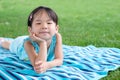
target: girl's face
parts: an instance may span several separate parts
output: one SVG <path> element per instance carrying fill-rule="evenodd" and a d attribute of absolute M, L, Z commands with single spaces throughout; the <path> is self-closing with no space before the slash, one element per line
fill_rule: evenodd
<path fill-rule="evenodd" d="M 58 24 L 57 26 L 55 22 L 53 22 L 53 21 L 48 15 L 46 12 L 47 11 L 39 11 L 41 12 L 37 12 L 34 16 L 34 20 L 33 21 L 31 29 L 29 26 L 29 32 L 35 33 L 37 37 L 42 38 L 40 39 L 48 40 L 52 38 L 54 34 L 58 32 Z"/>

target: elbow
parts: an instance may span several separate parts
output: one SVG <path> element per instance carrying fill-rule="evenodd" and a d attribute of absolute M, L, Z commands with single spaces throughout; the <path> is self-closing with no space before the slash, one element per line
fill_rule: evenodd
<path fill-rule="evenodd" d="M 53 60 L 55 61 L 56 66 L 61 66 L 63 63 L 63 59 L 60 58 L 58 59 Z"/>
<path fill-rule="evenodd" d="M 59 66 L 63 64 L 63 59 L 60 59 L 59 62 Z"/>

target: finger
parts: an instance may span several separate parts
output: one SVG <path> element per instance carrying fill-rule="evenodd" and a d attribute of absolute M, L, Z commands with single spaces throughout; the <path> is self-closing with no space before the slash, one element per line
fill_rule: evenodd
<path fill-rule="evenodd" d="M 30 35 L 31 35 L 35 32 L 30 31 Z"/>
<path fill-rule="evenodd" d="M 42 73 L 46 72 L 46 70 L 42 68 L 40 71 L 40 73 Z"/>
<path fill-rule="evenodd" d="M 34 33 L 32 36 L 36 39 L 38 39 L 37 34 Z"/>
<path fill-rule="evenodd" d="M 42 70 L 41 69 L 39 66 L 35 66 L 34 69 L 37 73 L 38 72 Z"/>
<path fill-rule="evenodd" d="M 42 66 L 42 68 L 35 69 L 35 70 L 37 73 L 41 73 L 46 72 L 46 68 L 45 70 Z"/>
<path fill-rule="evenodd" d="M 35 64 L 36 65 L 42 64 L 42 61 L 36 61 Z"/>
<path fill-rule="evenodd" d="M 35 66 L 34 69 L 36 70 L 40 70 L 40 67 L 39 66 Z"/>
<path fill-rule="evenodd" d="M 40 66 L 35 66 L 34 69 L 36 70 L 40 70 L 40 71 L 44 68 Z"/>
<path fill-rule="evenodd" d="M 35 38 L 33 36 L 34 32 L 30 32 L 30 38 Z"/>
<path fill-rule="evenodd" d="M 44 72 L 44 69 L 43 68 L 38 68 L 40 69 L 36 69 L 34 70 L 38 73 L 40 73 Z"/>
<path fill-rule="evenodd" d="M 44 68 L 42 64 L 38 64 L 34 66 L 35 71 L 36 70 L 40 70 L 44 69 Z"/>
<path fill-rule="evenodd" d="M 35 37 L 36 34 L 35 33 L 31 33 L 33 34 L 31 35 Z"/>
<path fill-rule="evenodd" d="M 41 62 L 37 62 L 36 64 L 35 62 L 35 68 L 40 68 L 42 63 Z"/>

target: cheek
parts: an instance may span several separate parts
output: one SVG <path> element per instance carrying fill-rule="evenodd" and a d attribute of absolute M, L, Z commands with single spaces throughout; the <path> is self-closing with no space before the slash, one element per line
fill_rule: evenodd
<path fill-rule="evenodd" d="M 58 32 L 57 31 L 56 29 L 52 29 L 51 32 L 53 35 Z"/>
<path fill-rule="evenodd" d="M 37 33 L 40 31 L 37 29 L 31 29 L 32 32 Z"/>
<path fill-rule="evenodd" d="M 33 24 L 31 29 L 33 32 L 37 32 L 39 29 L 39 27 Z"/>

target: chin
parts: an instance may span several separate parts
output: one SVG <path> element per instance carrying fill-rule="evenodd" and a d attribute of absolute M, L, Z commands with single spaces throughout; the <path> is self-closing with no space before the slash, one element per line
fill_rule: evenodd
<path fill-rule="evenodd" d="M 44 37 L 46 36 L 42 37 L 39 38 L 46 40 L 50 40 L 52 38 L 48 37 Z"/>
<path fill-rule="evenodd" d="M 45 40 L 50 40 L 52 37 L 48 35 L 39 35 L 38 37 Z"/>

